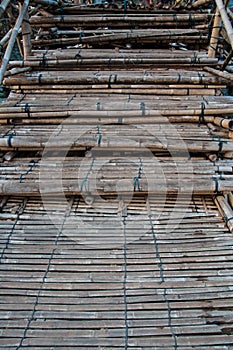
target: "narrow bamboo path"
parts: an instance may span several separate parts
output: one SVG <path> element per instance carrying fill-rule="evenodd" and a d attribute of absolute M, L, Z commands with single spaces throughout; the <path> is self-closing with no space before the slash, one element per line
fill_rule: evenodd
<path fill-rule="evenodd" d="M 80 4 L 71 1 L 43 0 L 11 2 L 3 0 L 0 6 L 0 15 L 10 16 L 14 27 L 0 39 L 5 52 L 0 70 L 0 79 L 9 96 L 0 106 L 0 323 L 1 331 L 0 348 L 6 350 L 34 349 L 39 350 L 103 349 L 128 350 L 231 349 L 233 342 L 232 292 L 233 278 L 232 232 L 233 226 L 233 97 L 226 93 L 232 86 L 232 31 L 227 13 L 219 0 L 214 5 L 202 0 L 175 2 L 167 8 L 139 1 Z M 23 56 L 22 61 L 9 60 L 16 37 Z"/>

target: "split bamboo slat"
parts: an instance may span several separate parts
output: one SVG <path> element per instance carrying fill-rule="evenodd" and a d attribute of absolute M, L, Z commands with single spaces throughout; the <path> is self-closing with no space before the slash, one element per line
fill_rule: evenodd
<path fill-rule="evenodd" d="M 211 197 L 194 196 L 190 202 L 185 198 L 181 198 L 174 217 L 170 218 L 170 211 L 175 205 L 177 198 L 170 196 L 163 207 L 160 196 L 147 199 L 135 198 L 127 208 L 127 216 L 116 206 L 102 215 L 88 207 L 84 201 L 78 197 L 71 197 L 66 207 L 51 198 L 49 204 L 51 208 L 57 207 L 53 219 L 63 223 L 59 236 L 40 200 L 31 197 L 26 203 L 24 198 L 7 198 L 2 214 L 7 219 L 0 222 L 1 227 L 5 234 L 2 238 L 1 293 L 1 303 L 0 321 L 2 326 L 9 325 L 3 331 L 2 345 L 15 348 L 20 344 L 37 350 L 54 346 L 71 349 L 77 347 L 87 348 L 101 346 L 110 349 L 122 349 L 127 341 L 127 347 L 151 348 L 159 339 L 161 345 L 159 349 L 172 349 L 175 345 L 191 349 L 189 345 L 201 348 L 206 347 L 217 349 L 230 346 L 233 340 L 228 328 L 233 319 L 230 308 L 232 297 L 232 236 L 225 228 L 224 223 Z M 77 223 L 74 218 L 78 215 L 85 216 L 88 227 L 88 233 L 83 225 L 77 233 Z M 5 310 L 14 308 L 10 311 L 4 319 Z M 104 218 L 105 224 L 100 227 L 99 222 Z M 177 222 L 182 218 L 182 224 L 177 228 Z M 123 246 L 118 242 L 127 241 L 127 245 Z M 134 230 L 139 234 L 132 236 Z M 187 213 L 183 217 L 184 207 Z M 64 214 L 68 206 L 69 212 Z M 113 221 L 115 225 L 113 234 Z M 7 242 L 9 234 L 11 239 Z"/>

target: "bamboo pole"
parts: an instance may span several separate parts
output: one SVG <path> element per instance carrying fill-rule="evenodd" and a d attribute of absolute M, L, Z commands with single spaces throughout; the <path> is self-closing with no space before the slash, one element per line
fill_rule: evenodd
<path fill-rule="evenodd" d="M 0 5 L 0 18 L 1 18 L 10 2 L 10 0 L 2 0 L 1 4 Z"/>
<path fill-rule="evenodd" d="M 231 191 L 228 195 L 228 200 L 232 210 L 233 210 L 233 194 Z"/>
<path fill-rule="evenodd" d="M 230 81 L 232 82 L 233 80 L 233 75 L 229 73 L 220 71 L 211 67 L 204 67 L 204 70 L 217 76 Z"/>
<path fill-rule="evenodd" d="M 214 199 L 216 204 L 219 208 L 222 213 L 223 216 L 230 231 L 233 232 L 233 211 L 232 209 L 226 200 L 224 196 L 218 196 Z"/>
<path fill-rule="evenodd" d="M 211 3 L 213 1 L 211 0 L 199 0 L 195 1 L 192 5 L 192 8 L 196 9 L 197 8 L 203 6 L 205 6 Z"/>
<path fill-rule="evenodd" d="M 221 18 L 223 22 L 231 47 L 233 50 L 233 29 L 231 23 L 227 14 L 227 12 L 224 4 L 222 0 L 215 0 L 216 4 L 221 16 Z"/>
<path fill-rule="evenodd" d="M 22 24 L 22 29 L 23 47 L 23 56 L 25 61 L 31 54 L 32 45 L 31 40 L 31 27 L 29 21 L 29 17 L 28 10 L 27 8 Z M 22 4 L 20 4 L 20 10 L 22 13 Z"/>
<path fill-rule="evenodd" d="M 11 36 L 12 30 L 12 28 L 11 28 L 0 41 L 0 45 L 1 47 L 5 47 L 5 46 L 9 40 Z"/>
<path fill-rule="evenodd" d="M 52 6 L 55 7 L 59 7 L 60 5 L 58 0 L 32 0 L 33 3 L 45 6 L 50 6 L 48 7 Z"/>
<path fill-rule="evenodd" d="M 220 29 L 221 18 L 220 13 L 218 9 L 216 9 L 213 26 L 212 28 L 212 32 L 209 45 L 208 52 L 208 57 L 211 58 L 215 57 L 217 48 L 219 35 Z"/>
<path fill-rule="evenodd" d="M 0 84 L 2 83 L 4 75 L 5 72 L 12 53 L 13 48 L 21 25 L 26 12 L 29 4 L 29 0 L 25 0 L 20 13 L 18 17 L 15 25 L 12 31 L 10 40 L 9 41 L 6 51 L 3 58 L 2 63 L 0 70 Z"/>

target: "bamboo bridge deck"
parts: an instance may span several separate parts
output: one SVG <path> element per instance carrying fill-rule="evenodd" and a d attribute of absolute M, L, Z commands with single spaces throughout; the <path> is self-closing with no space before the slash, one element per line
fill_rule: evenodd
<path fill-rule="evenodd" d="M 233 31 L 231 26 L 232 14 L 220 0 L 213 3 L 203 0 L 156 4 L 150 2 L 134 1 L 78 4 L 74 1 L 43 0 L 3 1 L 0 5 L 0 16 L 8 16 L 13 27 L 1 35 L 0 45 L 3 51 L 0 78 L 3 88 L 10 94 L 0 107 L 0 348 L 6 350 L 34 349 L 39 350 L 103 349 L 128 350 L 192 350 L 233 349 L 233 98 L 229 92 L 232 88 Z M 24 59 L 18 61 L 10 59 L 16 41 Z"/>

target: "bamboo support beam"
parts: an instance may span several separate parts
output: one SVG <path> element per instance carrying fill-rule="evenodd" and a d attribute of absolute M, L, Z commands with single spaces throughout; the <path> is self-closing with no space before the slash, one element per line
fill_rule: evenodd
<path fill-rule="evenodd" d="M 2 83 L 5 71 L 6 71 L 8 63 L 10 59 L 11 55 L 17 36 L 24 17 L 26 13 L 29 4 L 29 0 L 25 0 L 22 7 L 21 11 L 18 17 L 15 25 L 13 29 L 12 30 L 11 36 L 5 53 L 3 58 L 2 63 L 0 70 L 0 84 Z"/>

